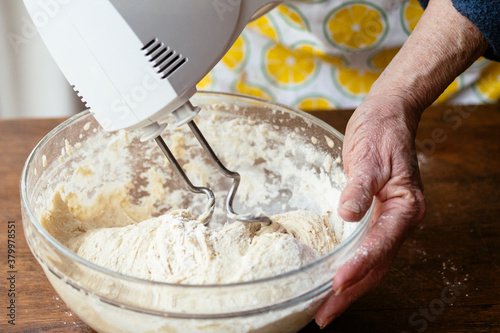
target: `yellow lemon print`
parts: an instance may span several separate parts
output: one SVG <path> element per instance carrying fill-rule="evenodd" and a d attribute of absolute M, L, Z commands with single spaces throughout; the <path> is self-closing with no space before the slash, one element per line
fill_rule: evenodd
<path fill-rule="evenodd" d="M 500 63 L 493 62 L 482 70 L 479 80 L 473 85 L 473 89 L 480 100 L 487 103 L 491 103 L 496 102 L 500 100 Z"/>
<path fill-rule="evenodd" d="M 300 41 L 290 46 L 296 52 L 305 54 L 311 56 L 320 58 L 323 61 L 331 65 L 336 66 L 344 65 L 347 61 L 347 60 L 339 56 L 334 55 L 330 55 L 324 52 L 317 46 L 308 41 Z"/>
<path fill-rule="evenodd" d="M 461 85 L 462 80 L 460 76 L 459 76 L 450 84 L 436 100 L 433 104 L 441 104 L 446 102 L 461 88 L 462 84 Z"/>
<path fill-rule="evenodd" d="M 338 56 L 330 55 L 323 53 L 318 55 L 323 61 L 329 64 L 337 67 L 345 64 L 346 62 L 346 60 L 345 59 Z"/>
<path fill-rule="evenodd" d="M 238 38 L 233 45 L 228 51 L 221 61 L 230 69 L 236 72 L 240 71 L 244 66 L 249 56 L 249 50 L 247 41 L 243 34 Z"/>
<path fill-rule="evenodd" d="M 278 6 L 278 11 L 287 23 L 293 27 L 302 30 L 306 30 L 310 31 L 310 27 L 309 23 L 305 17 L 298 8 L 290 4 L 286 4 Z"/>
<path fill-rule="evenodd" d="M 406 0 L 404 4 L 401 7 L 400 17 L 402 26 L 405 31 L 408 35 L 414 30 L 424 11 L 417 0 Z"/>
<path fill-rule="evenodd" d="M 315 95 L 311 95 L 300 98 L 292 104 L 295 107 L 305 111 L 329 110 L 336 109 L 338 105 L 329 97 L 324 95 L 316 94 Z"/>
<path fill-rule="evenodd" d="M 198 90 L 206 90 L 211 88 L 214 86 L 215 80 L 213 71 L 210 71 L 196 86 Z"/>
<path fill-rule="evenodd" d="M 491 62 L 491 61 L 481 56 L 469 67 L 472 68 L 476 69 L 484 67 Z"/>
<path fill-rule="evenodd" d="M 277 41 L 281 40 L 280 34 L 277 26 L 274 20 L 271 15 L 267 14 L 267 15 L 263 16 L 256 20 L 251 22 L 247 26 L 248 28 L 261 34 L 267 37 L 272 40 Z"/>
<path fill-rule="evenodd" d="M 358 100 L 363 99 L 369 91 L 371 87 L 380 75 L 380 73 L 372 71 L 355 69 L 343 66 L 331 69 L 334 83 L 345 96 Z"/>
<path fill-rule="evenodd" d="M 387 19 L 383 11 L 372 4 L 364 2 L 349 2 L 334 9 L 326 16 L 323 27 L 326 39 L 334 46 L 345 51 L 358 51 L 370 49 L 378 46 L 386 37 L 388 30 L 388 24 Z"/>
<path fill-rule="evenodd" d="M 397 53 L 399 52 L 400 48 L 398 47 L 399 48 L 394 48 L 383 50 L 368 60 L 368 66 L 371 68 L 380 72 L 384 71 L 385 69 L 389 64 Z"/>
<path fill-rule="evenodd" d="M 287 89 L 294 89 L 300 87 L 313 81 L 319 71 L 320 64 L 313 56 L 300 52 L 294 52 L 279 44 L 275 44 L 271 42 L 263 49 L 263 72 L 265 77 L 271 84 Z"/>
<path fill-rule="evenodd" d="M 233 83 L 232 88 L 233 92 L 252 96 L 264 99 L 270 100 L 274 100 L 273 95 L 265 88 L 255 84 L 251 84 L 247 82 L 245 82 L 243 78 L 239 78 Z"/>

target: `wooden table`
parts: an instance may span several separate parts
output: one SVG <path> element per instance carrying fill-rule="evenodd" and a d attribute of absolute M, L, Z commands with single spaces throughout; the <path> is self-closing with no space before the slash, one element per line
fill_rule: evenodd
<path fill-rule="evenodd" d="M 383 283 L 354 304 L 350 309 L 322 332 L 500 332 L 500 105 L 474 107 L 433 107 L 425 111 L 418 134 L 419 159 L 428 207 L 427 217 L 406 242 Z M 22 227 L 19 193 L 19 181 L 22 167 L 29 153 L 39 140 L 62 120 L 27 120 L 0 120 L 0 173 L 1 177 L 0 212 L 0 253 L 1 258 L 0 307 L 0 332 L 94 332 L 72 313 L 54 291 L 27 246 Z M 7 325 L 9 309 L 7 251 L 8 221 L 15 221 L 16 233 L 16 278 L 15 282 L 16 302 L 16 326 Z M 312 113 L 343 132 L 351 112 L 346 111 Z M 321 332 L 315 324 L 311 323 L 302 332 Z M 455 284 L 454 295 L 446 289 Z"/>

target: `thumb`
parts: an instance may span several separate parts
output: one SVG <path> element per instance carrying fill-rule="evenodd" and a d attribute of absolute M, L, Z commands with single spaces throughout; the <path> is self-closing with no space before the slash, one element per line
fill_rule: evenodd
<path fill-rule="evenodd" d="M 383 185 L 383 182 L 379 181 L 374 167 L 365 170 L 359 169 L 355 169 L 353 164 L 348 175 L 348 181 L 344 190 L 342 191 L 339 202 L 338 212 L 341 218 L 345 221 L 351 222 L 360 221 L 372 204 L 373 198 L 379 191 Z"/>
<path fill-rule="evenodd" d="M 350 119 L 346 129 L 346 133 L 343 148 L 343 156 L 344 168 L 347 178 L 347 184 L 341 194 L 339 202 L 338 212 L 340 216 L 344 221 L 353 222 L 360 221 L 371 206 L 374 197 L 381 189 L 389 179 L 391 165 L 388 154 L 384 153 L 387 149 L 383 148 L 388 140 L 383 138 L 385 132 L 381 132 L 379 127 L 374 128 L 368 125 L 373 124 L 367 120 L 362 108 L 358 108 Z"/>

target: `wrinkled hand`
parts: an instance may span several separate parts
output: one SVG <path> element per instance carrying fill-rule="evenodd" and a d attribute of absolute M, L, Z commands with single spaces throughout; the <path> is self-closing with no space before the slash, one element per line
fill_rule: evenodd
<path fill-rule="evenodd" d="M 354 256 L 341 267 L 335 276 L 333 282 L 334 293 L 321 307 L 316 315 L 316 321 L 320 327 L 324 327 L 346 310 L 348 306 L 379 283 L 387 272 L 401 245 L 411 230 L 422 220 L 425 213 L 425 205 L 414 145 L 414 139 L 421 112 L 416 112 L 402 103 L 394 106 L 379 100 L 368 99 L 360 105 L 351 118 L 347 126 L 343 154 L 344 165 L 348 182 L 340 198 L 339 212 L 344 221 L 359 221 L 371 205 L 374 196 L 375 204 L 370 229 L 367 236 Z"/>
<path fill-rule="evenodd" d="M 369 94 L 353 115 L 347 127 L 344 145 L 344 166 L 349 181 L 340 198 L 339 213 L 347 221 L 359 221 L 369 207 L 375 195 L 375 204 L 370 230 L 356 254 L 340 268 L 333 280 L 334 295 L 325 302 L 316 314 L 316 321 L 321 326 L 327 325 L 353 302 L 370 289 L 376 286 L 387 272 L 403 241 L 425 214 L 425 206 L 414 146 L 414 140 L 421 112 L 435 100 L 452 81 L 489 48 L 488 42 L 476 26 L 456 10 L 451 0 L 430 0 L 429 4 L 412 34 L 401 49 L 371 88 Z"/>

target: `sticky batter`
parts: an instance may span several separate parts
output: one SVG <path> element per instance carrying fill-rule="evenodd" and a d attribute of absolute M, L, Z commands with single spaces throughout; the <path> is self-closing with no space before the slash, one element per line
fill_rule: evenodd
<path fill-rule="evenodd" d="M 212 229 L 206 227 L 186 210 L 175 210 L 167 214 L 136 223 L 127 219 L 102 222 L 109 227 L 100 227 L 94 218 L 86 222 L 76 219 L 71 210 L 82 216 L 87 215 L 82 209 L 64 201 L 58 191 L 53 199 L 52 208 L 43 215 L 42 224 L 50 233 L 78 255 L 98 265 L 120 273 L 145 279 L 174 283 L 197 284 L 214 284 L 239 282 L 274 276 L 305 265 L 333 249 L 337 241 L 329 229 L 327 217 L 307 211 L 295 211 L 271 217 L 273 222 L 267 226 L 238 222 L 225 224 L 222 228 Z M 122 200 L 110 200 L 118 204 Z M 125 215 L 116 213 L 116 218 Z"/>

